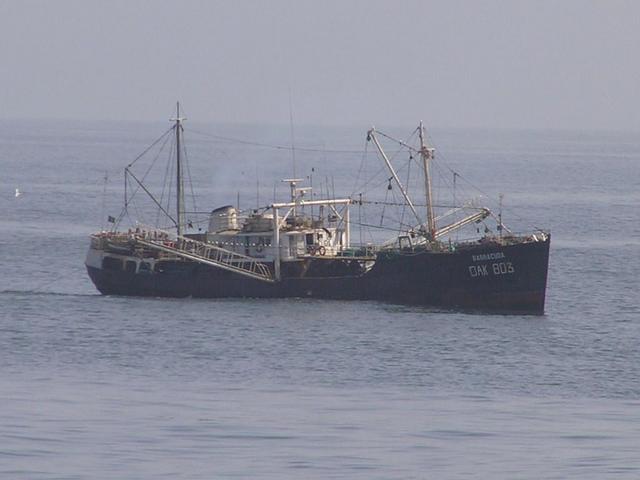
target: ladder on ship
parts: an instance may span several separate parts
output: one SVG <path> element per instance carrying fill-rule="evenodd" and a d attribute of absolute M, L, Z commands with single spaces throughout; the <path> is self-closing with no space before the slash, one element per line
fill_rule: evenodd
<path fill-rule="evenodd" d="M 225 270 L 258 280 L 271 283 L 275 281 L 269 268 L 264 264 L 251 257 L 247 256 L 207 243 L 180 236 L 176 241 L 169 241 L 149 238 L 145 236 L 136 236 L 135 239 L 137 243 L 148 248 L 167 253 L 189 260 Z"/>

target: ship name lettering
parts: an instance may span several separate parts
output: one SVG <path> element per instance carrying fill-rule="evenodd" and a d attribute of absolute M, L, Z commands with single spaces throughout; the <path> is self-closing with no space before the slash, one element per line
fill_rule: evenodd
<path fill-rule="evenodd" d="M 491 252 L 493 253 L 488 253 L 475 255 L 471 255 L 474 262 L 484 261 L 491 260 L 497 260 L 505 258 L 505 256 L 503 252 Z"/>

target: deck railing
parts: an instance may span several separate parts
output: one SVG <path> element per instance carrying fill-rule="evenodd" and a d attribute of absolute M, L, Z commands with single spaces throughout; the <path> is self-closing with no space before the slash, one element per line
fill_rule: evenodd
<path fill-rule="evenodd" d="M 154 250 L 170 254 L 186 259 L 216 267 L 259 280 L 270 282 L 274 281 L 272 273 L 268 266 L 252 257 L 240 254 L 214 245 L 156 229 L 144 230 L 139 229 L 135 232 L 123 233 L 116 232 L 92 237 L 92 244 L 98 243 L 102 245 L 117 244 L 134 246 L 139 245 Z"/>

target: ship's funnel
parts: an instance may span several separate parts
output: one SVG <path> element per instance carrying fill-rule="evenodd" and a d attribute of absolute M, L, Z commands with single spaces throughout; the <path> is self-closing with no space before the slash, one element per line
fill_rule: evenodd
<path fill-rule="evenodd" d="M 232 206 L 228 205 L 226 206 L 220 207 L 212 211 L 210 215 L 208 232 L 213 233 L 231 230 L 238 230 L 237 213 L 236 209 Z"/>

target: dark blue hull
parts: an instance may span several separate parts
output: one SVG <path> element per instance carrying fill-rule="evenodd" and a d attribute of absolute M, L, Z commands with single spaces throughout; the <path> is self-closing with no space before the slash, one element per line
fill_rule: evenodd
<path fill-rule="evenodd" d="M 388 251 L 379 254 L 372 268 L 365 272 L 359 270 L 355 261 L 341 258 L 331 260 L 316 258 L 306 259 L 283 268 L 282 281 L 270 283 L 252 279 L 227 271 L 193 262 L 183 261 L 164 262 L 162 271 L 138 273 L 117 268 L 106 269 L 87 266 L 89 275 L 100 292 L 107 295 L 133 295 L 138 296 L 218 298 L 225 297 L 254 297 L 263 298 L 308 297 L 350 300 L 375 300 L 404 304 L 510 313 L 544 314 L 550 238 L 543 240 L 510 245 L 478 244 L 452 252 L 412 251 Z"/>

